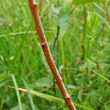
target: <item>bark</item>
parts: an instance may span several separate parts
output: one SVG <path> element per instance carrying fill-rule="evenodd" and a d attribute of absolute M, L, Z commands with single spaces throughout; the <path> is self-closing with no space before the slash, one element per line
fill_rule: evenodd
<path fill-rule="evenodd" d="M 28 0 L 29 4 L 31 10 L 35 25 L 35 28 L 37 32 L 40 42 L 41 46 L 43 51 L 48 64 L 51 71 L 55 79 L 56 84 L 57 84 L 60 91 L 62 95 L 62 96 L 64 99 L 66 103 L 70 110 L 76 110 L 75 106 L 74 106 L 68 93 L 69 92 L 67 92 L 62 79 L 59 73 L 57 68 L 56 67 L 55 62 L 54 62 L 50 52 L 50 50 L 47 43 L 45 35 L 43 29 L 40 19 L 39 14 L 37 8 L 37 4 L 33 1 L 35 0 Z"/>

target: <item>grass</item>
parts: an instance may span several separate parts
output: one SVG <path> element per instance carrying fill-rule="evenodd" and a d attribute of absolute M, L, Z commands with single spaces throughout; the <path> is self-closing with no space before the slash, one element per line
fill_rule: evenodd
<path fill-rule="evenodd" d="M 18 98 L 19 109 L 22 110 L 22 106 L 20 96 L 18 89 L 18 86 L 14 75 L 12 75 L 12 78 L 14 85 L 16 89 L 17 98 Z"/>
<path fill-rule="evenodd" d="M 85 55 L 83 60 L 82 57 L 83 53 L 82 48 L 84 17 L 84 9 L 83 5 L 77 6 L 69 16 L 69 14 L 73 8 L 73 6 L 69 0 L 63 0 L 59 1 L 59 6 L 56 0 L 48 2 L 49 0 L 41 2 L 43 3 L 41 8 L 38 2 L 38 9 L 41 10 L 41 18 L 45 32 L 48 43 L 52 53 L 52 55 L 62 76 L 64 80 L 65 85 L 70 95 L 78 110 L 109 110 L 110 106 L 110 57 L 110 35 L 109 33 L 110 29 L 110 25 L 107 19 L 106 11 L 102 3 L 90 3 L 86 5 L 87 17 L 86 31 L 85 38 Z M 53 87 L 53 77 L 49 69 L 41 50 L 35 29 L 33 21 L 27 1 L 18 0 L 11 2 L 7 0 L 1 0 L 0 3 L 0 109 L 3 110 L 38 110 L 67 110 L 67 107 L 63 101 L 58 89 L 56 86 L 56 93 Z M 58 39 L 55 47 L 53 47 L 54 41 L 56 37 L 57 33 L 57 28 L 58 24 L 60 27 L 59 39 Z M 109 8 L 108 4 L 108 11 L 110 11 Z"/>

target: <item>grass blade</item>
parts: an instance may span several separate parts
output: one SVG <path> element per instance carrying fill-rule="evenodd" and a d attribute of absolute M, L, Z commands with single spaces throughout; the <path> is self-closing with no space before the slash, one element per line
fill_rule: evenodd
<path fill-rule="evenodd" d="M 50 95 L 39 92 L 38 91 L 30 90 L 30 93 L 33 95 L 43 98 L 47 100 L 52 101 L 59 103 L 62 103 L 63 105 L 64 101 L 62 98 L 60 98 Z M 79 108 L 81 108 L 85 110 L 95 110 L 93 109 L 88 107 L 75 103 L 74 104 L 75 106 Z M 27 94 L 27 90 L 22 88 L 18 88 L 19 91 L 26 92 Z M 7 87 L 15 89 L 15 87 L 11 86 L 7 86 Z"/>
<path fill-rule="evenodd" d="M 19 105 L 19 109 L 22 110 L 22 106 L 20 96 L 17 83 L 14 75 L 11 76 L 15 87 L 18 100 Z"/>
<path fill-rule="evenodd" d="M 21 6 L 21 10 L 22 10 L 25 16 L 28 23 L 30 23 L 30 21 L 27 15 L 27 13 L 25 9 L 21 0 L 18 0 L 19 5 Z"/>
<path fill-rule="evenodd" d="M 90 68 L 88 68 L 89 70 L 96 74 L 100 77 L 104 79 L 105 80 L 110 83 L 110 80 L 106 78 L 97 72 L 93 70 Z"/>
<path fill-rule="evenodd" d="M 110 29 L 110 26 L 106 19 L 103 18 L 100 14 L 96 12 L 97 16 L 106 24 L 109 29 Z"/>
<path fill-rule="evenodd" d="M 31 96 L 29 88 L 25 80 L 23 78 L 23 82 L 27 90 L 28 95 L 30 102 L 32 110 L 35 110 L 34 101 L 33 103 L 32 94 Z"/>

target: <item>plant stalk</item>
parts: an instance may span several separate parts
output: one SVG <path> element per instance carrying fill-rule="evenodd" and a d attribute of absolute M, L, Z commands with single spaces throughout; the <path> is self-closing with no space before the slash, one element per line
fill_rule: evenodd
<path fill-rule="evenodd" d="M 85 46 L 86 34 L 86 26 L 87 20 L 86 16 L 87 18 L 86 7 L 84 4 L 84 22 L 83 31 L 83 35 L 82 46 L 83 56 L 82 54 L 82 59 L 85 60 Z"/>
<path fill-rule="evenodd" d="M 28 0 L 29 4 L 31 10 L 35 25 L 35 28 L 37 32 L 40 42 L 41 46 L 45 56 L 46 60 L 53 75 L 55 79 L 56 84 L 57 84 L 60 91 L 62 95 L 62 96 L 70 110 L 76 110 L 75 106 L 74 106 L 70 97 L 68 93 L 69 92 L 67 92 L 62 79 L 55 64 L 55 62 L 54 62 L 50 52 L 50 50 L 48 46 L 46 38 L 44 32 L 40 19 L 39 14 L 37 8 L 37 4 L 33 1 L 35 0 Z"/>

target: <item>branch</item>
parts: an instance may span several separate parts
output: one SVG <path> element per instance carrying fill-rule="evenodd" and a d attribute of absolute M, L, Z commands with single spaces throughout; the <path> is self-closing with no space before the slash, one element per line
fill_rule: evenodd
<path fill-rule="evenodd" d="M 37 4 L 33 1 L 35 0 L 28 0 L 29 4 L 31 10 L 35 25 L 35 28 L 37 32 L 40 42 L 41 46 L 43 51 L 48 64 L 51 71 L 55 79 L 56 84 L 57 84 L 59 89 L 61 93 L 63 98 L 64 98 L 65 101 L 70 110 L 76 110 L 75 106 L 74 106 L 68 93 L 69 92 L 67 92 L 62 79 L 56 67 L 55 62 L 54 62 L 50 52 L 50 50 L 47 43 L 45 35 L 43 29 L 40 19 L 37 8 Z"/>

